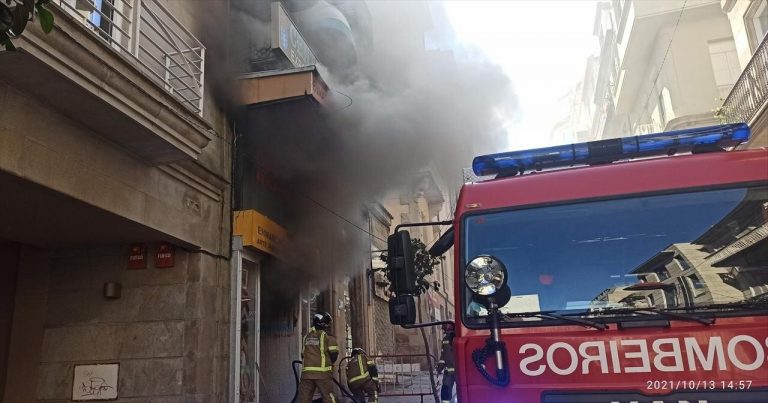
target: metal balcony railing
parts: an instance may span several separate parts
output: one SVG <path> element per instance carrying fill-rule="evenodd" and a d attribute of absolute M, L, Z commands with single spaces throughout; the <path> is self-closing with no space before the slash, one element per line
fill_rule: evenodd
<path fill-rule="evenodd" d="M 55 0 L 54 3 L 94 32 L 99 37 L 110 45 L 115 51 L 128 56 L 137 62 L 140 68 L 166 90 L 197 114 L 202 115 L 203 104 L 205 48 L 196 37 L 185 28 L 159 0 Z"/>
<path fill-rule="evenodd" d="M 726 123 L 751 122 L 768 101 L 768 36 L 766 36 L 753 55 L 750 61 L 740 76 L 717 114 Z"/>
<path fill-rule="evenodd" d="M 663 127 L 655 122 L 650 123 L 642 124 L 637 124 L 633 126 L 633 130 L 631 135 L 641 135 L 645 134 L 658 133 L 663 131 Z M 629 135 L 631 134 L 626 134 Z"/>

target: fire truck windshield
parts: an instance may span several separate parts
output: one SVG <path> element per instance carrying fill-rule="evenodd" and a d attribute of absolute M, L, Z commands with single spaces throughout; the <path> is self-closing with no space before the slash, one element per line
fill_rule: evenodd
<path fill-rule="evenodd" d="M 461 251 L 463 264 L 480 255 L 489 255 L 501 261 L 507 269 L 507 285 L 512 297 L 502 308 L 506 326 L 548 324 L 552 319 L 552 315 L 526 315 L 520 313 L 545 312 L 569 315 L 581 312 L 617 312 L 637 310 L 690 309 L 735 306 L 741 301 L 765 298 L 768 293 L 768 186 L 758 186 L 654 195 L 471 214 L 463 217 Z M 487 308 L 463 283 L 464 322 L 471 327 L 481 326 L 486 322 Z M 601 321 L 609 321 L 617 316 L 602 314 L 593 316 Z"/>

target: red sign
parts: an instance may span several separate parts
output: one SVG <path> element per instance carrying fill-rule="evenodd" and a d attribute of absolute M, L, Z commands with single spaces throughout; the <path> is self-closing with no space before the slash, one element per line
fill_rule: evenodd
<path fill-rule="evenodd" d="M 128 269 L 146 269 L 146 244 L 131 244 L 128 261 Z"/>
<path fill-rule="evenodd" d="M 175 250 L 173 245 L 166 243 L 160 243 L 158 246 L 155 257 L 155 268 L 169 268 L 174 266 Z"/>

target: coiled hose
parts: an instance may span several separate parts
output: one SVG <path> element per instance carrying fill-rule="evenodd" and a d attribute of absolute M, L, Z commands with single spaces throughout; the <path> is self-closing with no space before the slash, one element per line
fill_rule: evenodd
<path fill-rule="evenodd" d="M 508 385 L 510 381 L 509 371 L 504 365 L 501 370 L 497 370 L 497 373 L 495 377 L 489 373 L 485 365 L 486 359 L 497 351 L 501 352 L 503 362 L 507 362 L 507 353 L 506 346 L 502 343 L 489 338 L 487 339 L 484 347 L 474 350 L 472 354 L 473 362 L 476 368 L 485 379 L 494 385 L 503 387 Z"/>

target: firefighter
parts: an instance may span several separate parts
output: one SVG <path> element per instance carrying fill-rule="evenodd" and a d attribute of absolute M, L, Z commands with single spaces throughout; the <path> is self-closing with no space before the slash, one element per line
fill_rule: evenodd
<path fill-rule="evenodd" d="M 302 364 L 303 364 L 298 394 L 298 403 L 311 403 L 315 389 L 319 389 L 322 396 L 322 403 L 335 403 L 339 401 L 334 394 L 334 384 L 332 372 L 332 366 L 338 357 L 339 349 L 335 338 L 327 333 L 332 321 L 332 316 L 328 313 L 324 312 L 315 314 L 312 319 L 312 326 L 303 339 Z"/>
<path fill-rule="evenodd" d="M 453 388 L 455 381 L 455 364 L 453 342 L 455 335 L 455 329 L 453 324 L 442 324 L 442 329 L 444 333 L 441 345 L 441 355 L 437 365 L 438 371 L 443 371 L 443 378 L 441 390 L 441 403 L 449 403 L 453 396 Z"/>
<path fill-rule="evenodd" d="M 378 377 L 378 371 L 374 361 L 368 358 L 364 350 L 360 348 L 354 348 L 346 369 L 348 386 L 356 401 L 365 403 L 367 394 L 368 402 L 378 403 L 378 393 L 380 389 Z"/>

